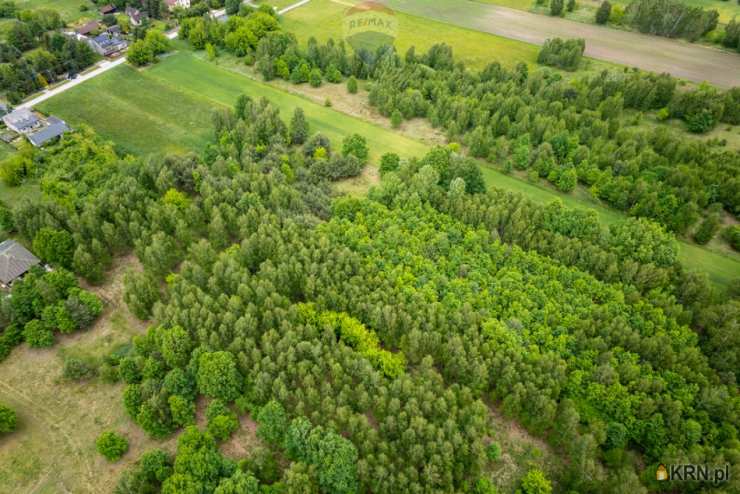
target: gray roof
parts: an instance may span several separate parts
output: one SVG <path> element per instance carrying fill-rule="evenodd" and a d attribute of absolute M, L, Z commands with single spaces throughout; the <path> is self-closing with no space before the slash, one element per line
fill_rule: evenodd
<path fill-rule="evenodd" d="M 38 117 L 27 108 L 20 108 L 4 116 L 3 120 L 7 125 L 11 125 L 19 129 L 31 127 L 38 122 Z"/>
<path fill-rule="evenodd" d="M 62 135 L 65 132 L 69 131 L 70 129 L 64 121 L 51 115 L 47 120 L 48 125 L 37 131 L 27 136 L 30 142 L 35 146 L 40 146 L 52 139 Z"/>
<path fill-rule="evenodd" d="M 26 272 L 32 267 L 40 263 L 40 260 L 19 243 L 13 240 L 6 240 L 0 243 L 0 282 L 7 284 L 14 280 Z"/>

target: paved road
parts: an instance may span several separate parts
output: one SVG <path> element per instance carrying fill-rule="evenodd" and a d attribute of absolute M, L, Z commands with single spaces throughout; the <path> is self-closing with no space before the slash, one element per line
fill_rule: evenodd
<path fill-rule="evenodd" d="M 42 102 L 103 73 L 125 63 L 126 57 L 122 55 L 114 60 L 104 60 L 98 63 L 94 69 L 79 75 L 74 79 L 68 81 L 49 89 L 44 90 L 41 94 L 16 106 L 19 108 L 32 108 Z M 311 0 L 302 0 L 294 4 L 288 6 L 278 12 L 278 14 L 282 14 L 306 4 Z M 166 33 L 167 39 L 173 39 L 177 37 L 179 29 L 175 29 Z M 225 9 L 210 11 L 215 18 L 225 14 Z M 243 3 L 255 5 L 248 0 Z"/>
<path fill-rule="evenodd" d="M 583 23 L 467 0 L 385 0 L 386 5 L 395 10 L 538 45 L 543 44 L 546 39 L 555 37 L 568 38 L 582 38 L 586 40 L 586 56 L 658 73 L 667 72 L 677 77 L 697 82 L 706 81 L 723 88 L 740 86 L 740 55 L 678 40 L 613 29 L 603 26 Z"/>

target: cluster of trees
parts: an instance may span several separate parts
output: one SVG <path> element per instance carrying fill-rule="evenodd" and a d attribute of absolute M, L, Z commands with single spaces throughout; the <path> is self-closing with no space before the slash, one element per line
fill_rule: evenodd
<path fill-rule="evenodd" d="M 626 11 L 626 22 L 641 32 L 672 38 L 684 38 L 690 41 L 695 41 L 716 28 L 718 23 L 719 14 L 715 9 L 707 10 L 697 6 L 692 6 L 679 0 L 633 0 L 629 5 Z"/>
<path fill-rule="evenodd" d="M 733 18 L 725 27 L 724 35 L 721 40 L 721 44 L 726 47 L 730 48 L 734 48 L 740 52 L 740 24 L 734 16 Z"/>
<path fill-rule="evenodd" d="M 585 39 L 575 39 L 563 40 L 559 38 L 547 39 L 539 52 L 537 61 L 541 64 L 551 66 L 570 71 L 574 71 L 579 68 L 585 47 Z"/>
<path fill-rule="evenodd" d="M 154 63 L 158 60 L 158 56 L 165 53 L 171 49 L 171 44 L 169 40 L 161 31 L 155 30 L 148 30 L 143 39 L 139 39 L 133 42 L 129 47 L 127 53 L 127 60 L 132 64 L 136 66 L 142 66 Z"/>
<path fill-rule="evenodd" d="M 403 60 L 387 52 L 376 64 L 369 86 L 369 102 L 388 117 L 397 112 L 404 118 L 425 117 L 435 126 L 445 129 L 449 140 L 464 142 L 473 156 L 499 163 L 507 170 L 525 170 L 532 179 L 545 178 L 564 191 L 570 191 L 579 182 L 590 188 L 592 194 L 616 208 L 634 216 L 651 218 L 677 233 L 687 233 L 703 211 L 716 203 L 733 215 L 740 212 L 737 193 L 740 155 L 711 143 L 690 139 L 663 126 L 647 127 L 635 124 L 635 117 L 628 109 L 643 111 L 662 109 L 669 115 L 684 119 L 691 131 L 704 131 L 721 122 L 734 123 L 738 117 L 740 89 L 736 88 L 723 93 L 707 86 L 683 91 L 676 91 L 676 81 L 668 75 L 656 76 L 635 71 L 609 72 L 568 81 L 545 69 L 530 73 L 523 64 L 511 71 L 494 64 L 479 72 L 471 72 L 458 65 L 446 69 L 424 63 L 429 57 L 407 57 Z"/>
<path fill-rule="evenodd" d="M 60 33 L 47 31 L 60 27 L 58 16 L 40 17 L 47 11 L 41 10 L 32 12 L 32 18 L 41 17 L 39 21 L 16 21 L 10 31 L 13 35 L 8 35 L 6 42 L 0 44 L 0 87 L 10 102 L 17 103 L 28 94 L 40 90 L 65 75 L 76 74 L 96 61 L 99 57 L 86 43 Z"/>
<path fill-rule="evenodd" d="M 56 332 L 65 334 L 90 327 L 103 310 L 102 302 L 93 294 L 79 288 L 76 277 L 71 273 L 61 268 L 46 273 L 42 268 L 36 267 L 12 285 L 10 296 L 3 297 L 0 302 L 0 359 L 7 357 L 14 346 L 25 340 L 31 347 L 48 347 L 54 344 Z"/>

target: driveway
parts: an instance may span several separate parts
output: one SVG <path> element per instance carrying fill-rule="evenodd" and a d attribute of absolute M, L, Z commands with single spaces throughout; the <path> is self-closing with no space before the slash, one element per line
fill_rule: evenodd
<path fill-rule="evenodd" d="M 696 82 L 706 81 L 721 88 L 740 86 L 740 54 L 728 52 L 683 41 L 619 30 L 593 24 L 588 24 L 467 0 L 385 0 L 385 4 L 394 10 L 530 43 L 540 45 L 549 38 L 582 38 L 586 40 L 585 54 L 589 57 L 658 73 L 667 72 L 677 77 Z"/>

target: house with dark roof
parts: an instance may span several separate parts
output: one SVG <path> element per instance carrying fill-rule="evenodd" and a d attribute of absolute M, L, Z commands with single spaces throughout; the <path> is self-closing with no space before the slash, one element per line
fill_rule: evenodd
<path fill-rule="evenodd" d="M 140 26 L 142 23 L 142 15 L 141 11 L 133 7 L 127 6 L 125 12 L 129 19 L 131 24 L 134 26 Z"/>
<path fill-rule="evenodd" d="M 2 120 L 9 129 L 19 133 L 28 133 L 42 125 L 42 122 L 33 112 L 26 108 L 21 108 L 15 110 L 8 114 L 2 117 Z"/>
<path fill-rule="evenodd" d="M 92 49 L 102 56 L 108 56 L 124 50 L 127 46 L 127 42 L 116 33 L 107 31 L 97 36 L 88 39 L 88 43 Z"/>
<path fill-rule="evenodd" d="M 6 240 L 0 243 L 0 285 L 6 289 L 13 281 L 19 278 L 34 266 L 39 264 L 40 260 L 19 243 L 13 240 Z"/>
<path fill-rule="evenodd" d="M 53 116 L 46 119 L 46 125 L 40 129 L 32 133 L 27 135 L 29 142 L 36 147 L 40 147 L 50 141 L 59 137 L 67 131 L 71 130 L 65 121 Z"/>

